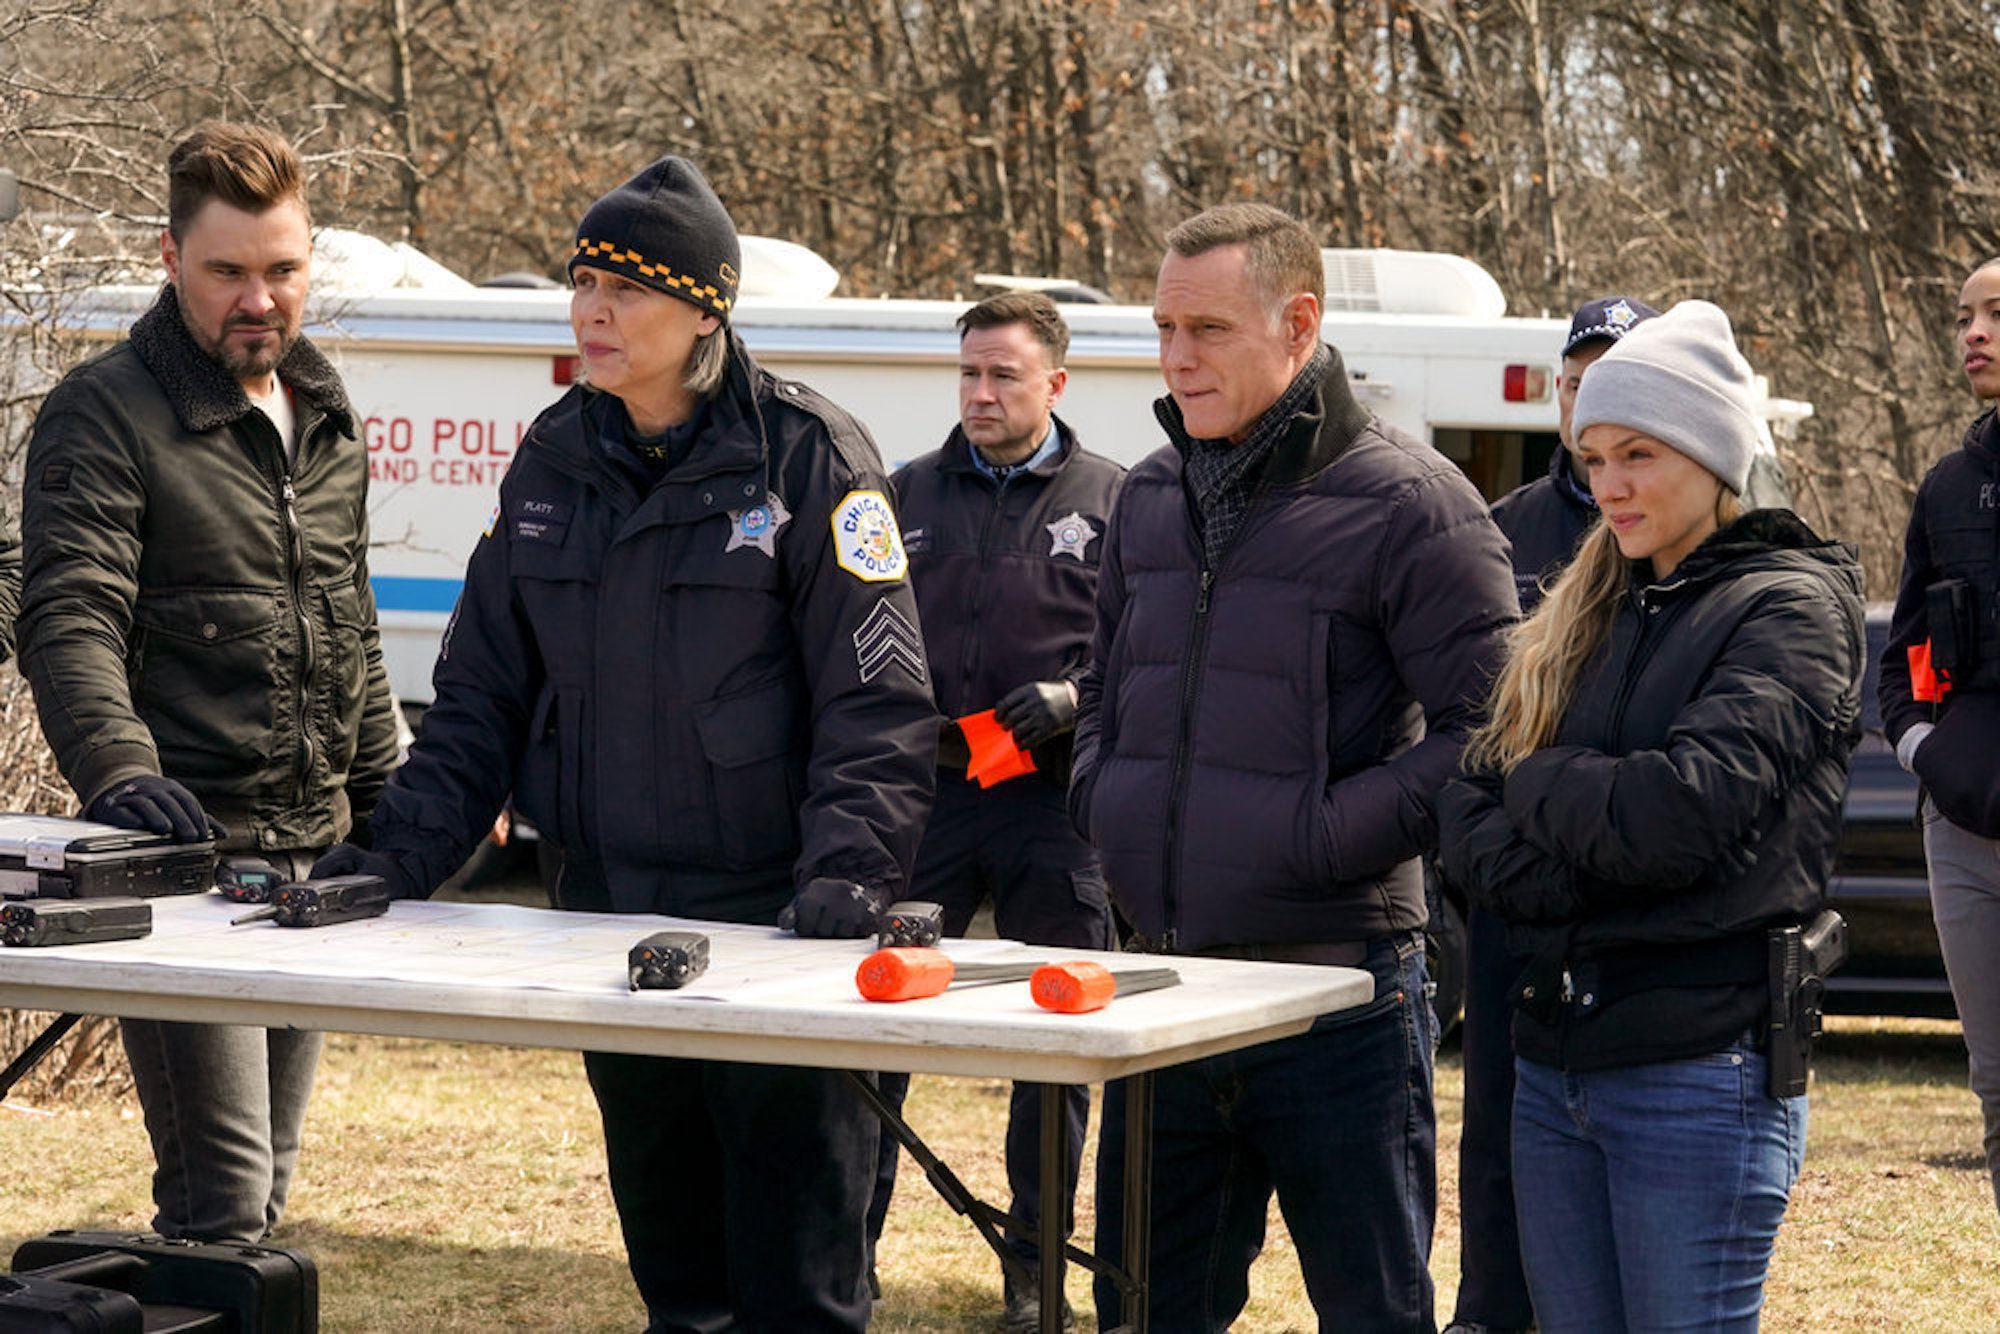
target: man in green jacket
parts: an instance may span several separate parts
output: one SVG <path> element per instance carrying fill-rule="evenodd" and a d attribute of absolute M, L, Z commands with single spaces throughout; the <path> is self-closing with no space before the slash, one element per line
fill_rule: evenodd
<path fill-rule="evenodd" d="M 300 333 L 312 246 L 299 159 L 282 137 L 254 127 L 212 122 L 193 131 L 169 156 L 169 226 L 161 242 L 168 283 L 125 342 L 75 368 L 47 398 L 31 436 L 24 477 L 21 654 L 47 740 L 90 819 L 261 855 L 289 877 L 305 876 L 317 853 L 365 820 L 396 759 L 395 729 L 366 567 L 366 459 L 354 415 L 335 370 Z M 257 1241 L 281 1216 L 320 1043 L 316 1033 L 126 1020 L 123 1033 L 156 1155 L 156 1229 L 169 1237 Z"/>

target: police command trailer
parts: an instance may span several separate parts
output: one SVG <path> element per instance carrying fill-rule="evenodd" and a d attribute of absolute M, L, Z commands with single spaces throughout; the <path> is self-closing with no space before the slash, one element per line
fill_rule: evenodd
<path fill-rule="evenodd" d="M 404 701 L 421 706 L 432 698 L 430 671 L 472 547 L 492 515 L 499 483 L 533 418 L 565 390 L 576 370 L 566 291 L 474 286 L 411 249 L 328 228 L 319 234 L 307 331 L 338 368 L 360 415 L 370 466 L 371 569 L 391 687 Z M 1510 318 L 1496 282 L 1463 257 L 1413 252 L 1328 250 L 1324 338 L 1341 351 L 1362 404 L 1455 460 L 1489 499 L 1542 472 L 1557 445 L 1555 387 L 1567 319 Z M 956 318 L 968 301 L 832 298 L 837 275 L 812 253 L 780 241 L 743 237 L 745 285 L 733 321 L 758 362 L 778 375 L 805 381 L 867 425 L 890 468 L 937 447 L 957 420 Z M 1165 442 L 1151 405 L 1163 393 L 1151 312 L 1146 306 L 1065 304 L 1071 336 L 1068 385 L 1057 409 L 1089 448 L 1131 465 Z M 98 287 L 62 314 L 95 338 L 116 339 L 154 301 L 157 286 Z M 1764 418 L 1782 433 L 1810 412 L 1810 405 L 1765 397 Z"/>

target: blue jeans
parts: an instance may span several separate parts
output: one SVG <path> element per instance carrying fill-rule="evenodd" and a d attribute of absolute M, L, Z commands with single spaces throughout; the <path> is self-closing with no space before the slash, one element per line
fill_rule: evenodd
<path fill-rule="evenodd" d="M 1542 1334 L 1616 1334 L 1671 1330 L 1754 1331 L 1758 1325 L 1764 1279 L 1791 1188 L 1802 1166 L 1806 1134 L 1806 1098 L 1774 1099 L 1766 1092 L 1767 1059 L 1746 1041 L 1700 1057 L 1590 1073 L 1568 1073 L 1527 1060 L 1517 1060 L 1513 1155 L 1523 1257 Z"/>
<path fill-rule="evenodd" d="M 1428 1268 L 1436 1195 L 1432 1080 L 1436 1022 L 1427 999 L 1421 935 L 1409 933 L 1373 941 L 1363 966 L 1377 978 L 1371 1004 L 1319 1018 L 1305 1034 L 1163 1070 L 1155 1076 L 1149 1311 L 1153 1331 L 1225 1331 L 1247 1303 L 1249 1267 L 1263 1246 L 1269 1201 L 1275 1189 L 1322 1329 L 1360 1332 L 1433 1330 L 1433 1290 Z M 1107 1085 L 1097 1167 L 1097 1252 L 1115 1260 L 1122 1256 L 1126 1082 Z M 1094 1288 L 1101 1329 L 1124 1321 L 1117 1286 L 1100 1277 Z"/>

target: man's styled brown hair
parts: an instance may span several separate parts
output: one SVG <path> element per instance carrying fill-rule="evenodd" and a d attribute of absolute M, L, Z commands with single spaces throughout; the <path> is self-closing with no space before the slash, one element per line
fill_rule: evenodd
<path fill-rule="evenodd" d="M 1220 247 L 1239 244 L 1246 247 L 1246 271 L 1267 306 L 1278 312 L 1291 295 L 1302 292 L 1312 295 L 1320 306 L 1324 307 L 1325 272 L 1318 246 L 1304 226 L 1288 214 L 1260 203 L 1237 203 L 1211 208 L 1171 229 L 1165 240 L 1170 251 L 1184 258 L 1194 258 Z"/>
<path fill-rule="evenodd" d="M 186 227 L 212 198 L 245 212 L 259 214 L 290 199 L 306 209 L 302 166 L 295 151 L 284 137 L 259 126 L 212 120 L 199 125 L 174 147 L 168 159 L 169 197 L 169 232 L 177 245 L 182 241 Z"/>
<path fill-rule="evenodd" d="M 1010 291 L 982 300 L 961 314 L 956 321 L 962 340 L 966 334 L 976 329 L 994 328 L 1018 323 L 1026 325 L 1045 350 L 1047 362 L 1052 370 L 1063 367 L 1069 340 L 1069 330 L 1055 302 L 1043 293 L 1028 291 Z"/>

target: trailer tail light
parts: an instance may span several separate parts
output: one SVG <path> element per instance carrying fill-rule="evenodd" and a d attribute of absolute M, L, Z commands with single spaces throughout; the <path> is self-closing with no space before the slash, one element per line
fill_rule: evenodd
<path fill-rule="evenodd" d="M 1521 364 L 1509 364 L 1504 367 L 1504 400 L 1508 402 L 1533 403 L 1547 402 L 1550 398 L 1551 382 L 1548 370 L 1544 366 Z"/>
<path fill-rule="evenodd" d="M 575 355 L 557 355 L 552 358 L 552 383 L 562 388 L 574 383 L 579 358 Z"/>

